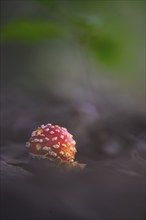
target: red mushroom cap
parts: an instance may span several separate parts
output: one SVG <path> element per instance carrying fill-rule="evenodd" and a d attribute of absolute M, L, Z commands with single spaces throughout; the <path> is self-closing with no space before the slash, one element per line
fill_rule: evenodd
<path fill-rule="evenodd" d="M 37 130 L 32 132 L 31 138 L 29 140 L 26 144 L 26 148 L 27 146 L 29 148 L 30 156 L 33 158 L 38 157 L 36 158 L 43 159 L 51 159 L 49 160 L 59 159 L 63 161 L 70 162 L 74 162 L 74 157 L 76 152 L 76 145 L 75 147 L 76 142 L 74 140 L 72 135 L 68 132 L 66 128 L 61 127 L 57 125 L 48 124 L 46 125 L 41 125 Z"/>

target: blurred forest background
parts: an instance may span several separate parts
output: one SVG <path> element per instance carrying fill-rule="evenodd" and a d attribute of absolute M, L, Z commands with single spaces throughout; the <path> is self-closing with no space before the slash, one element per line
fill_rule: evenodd
<path fill-rule="evenodd" d="M 0 33 L 1 63 L 1 150 L 3 185 L 3 219 L 22 219 L 21 212 L 24 219 L 52 219 L 94 219 L 106 220 L 111 219 L 144 219 L 145 181 L 145 97 L 145 0 L 29 0 L 1 0 L 1 29 Z M 53 177 L 52 173 L 44 172 L 48 186 L 53 186 L 51 193 L 46 185 L 42 191 L 42 184 L 35 186 L 35 191 L 31 192 L 34 183 L 28 180 L 33 172 L 28 164 L 28 153 L 25 148 L 25 143 L 30 136 L 31 132 L 41 124 L 58 124 L 67 128 L 74 136 L 78 146 L 77 160 L 87 164 L 89 167 L 80 180 L 80 174 L 74 174 L 74 181 L 69 175 Z M 68 182 L 73 188 L 74 195 L 62 185 L 56 196 L 57 200 L 61 202 L 62 206 L 58 207 L 53 199 L 54 193 L 58 186 L 55 179 Z M 39 196 L 44 195 L 40 200 L 43 206 L 29 198 L 29 194 L 33 196 L 37 191 Z M 24 187 L 24 193 L 11 182 L 18 180 Z M 24 207 L 23 197 L 30 207 Z M 90 182 L 83 183 L 82 181 L 92 178 Z M 10 213 L 6 213 L 6 207 L 10 207 Z M 19 202 L 20 212 L 15 208 Z M 67 212 L 64 207 L 69 207 Z M 47 214 L 47 209 L 52 210 Z M 21 181 L 25 178 L 25 184 Z M 91 189 L 89 194 L 87 188 Z M 114 209 L 117 203 L 117 210 Z M 49 197 L 45 197 L 45 192 Z M 25 213 L 25 208 L 29 210 Z"/>
<path fill-rule="evenodd" d="M 6 103 L 11 107 L 6 106 L 7 110 L 4 114 L 8 115 L 7 123 L 14 124 L 11 126 L 18 126 L 19 130 L 24 130 L 22 140 L 26 139 L 28 134 L 27 130 L 31 131 L 35 125 L 49 121 L 53 123 L 63 123 L 72 130 L 82 130 L 85 124 L 91 123 L 101 116 L 113 115 L 113 111 L 120 112 L 118 117 L 122 117 L 125 114 L 144 114 L 145 108 L 145 1 L 108 1 L 57 0 L 17 1 L 1 0 L 1 48 L 2 96 L 10 96 L 9 100 L 4 98 Z M 72 115 L 73 120 L 68 118 L 65 123 L 69 110 Z M 17 120 L 10 115 L 16 114 Z M 81 114 L 83 118 L 79 120 Z M 37 119 L 33 119 L 36 115 Z M 83 122 L 82 129 L 80 127 Z"/>

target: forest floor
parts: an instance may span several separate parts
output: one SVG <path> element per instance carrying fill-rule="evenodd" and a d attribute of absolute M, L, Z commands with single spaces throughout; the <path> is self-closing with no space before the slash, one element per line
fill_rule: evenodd
<path fill-rule="evenodd" d="M 75 220 L 144 220 L 146 216 L 145 213 L 146 196 L 145 185 L 146 184 L 145 177 L 146 172 L 145 165 L 145 128 L 143 118 L 136 115 L 125 117 L 125 123 L 123 118 L 119 121 L 115 115 L 113 115 L 113 124 L 108 118 L 96 119 L 93 124 L 88 120 L 82 124 L 84 115 L 79 112 L 80 108 L 74 109 L 72 101 L 55 99 L 55 101 L 48 98 L 48 102 L 38 99 L 26 97 L 21 93 L 17 94 L 17 100 L 14 92 L 7 92 L 8 95 L 2 94 L 2 120 L 1 127 L 2 135 L 1 158 L 1 216 L 3 220 L 29 219 L 64 220 L 70 219 Z M 31 132 L 39 125 L 44 122 L 49 123 L 48 118 L 53 123 L 57 123 L 70 128 L 75 135 L 78 141 L 78 145 L 77 162 L 86 164 L 85 168 L 81 170 L 76 169 L 69 171 L 50 166 L 48 161 L 30 160 L 25 144 L 29 137 Z M 76 127 L 82 131 L 79 136 L 75 132 Z M 69 123 L 72 119 L 74 121 L 73 126 Z M 86 120 L 88 115 L 85 115 Z"/>

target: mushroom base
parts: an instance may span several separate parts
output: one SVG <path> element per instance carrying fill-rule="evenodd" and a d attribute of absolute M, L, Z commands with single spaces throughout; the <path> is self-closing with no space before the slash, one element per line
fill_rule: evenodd
<path fill-rule="evenodd" d="M 52 167 L 65 168 L 66 170 L 77 169 L 84 169 L 86 166 L 86 164 L 81 164 L 76 161 L 63 161 L 62 159 L 58 158 L 54 159 L 56 158 L 49 158 L 47 157 L 34 154 L 30 154 L 31 161 L 37 161 L 39 160 L 41 162 L 41 159 L 45 159 L 42 162 L 45 161 L 47 161 L 50 167 Z"/>

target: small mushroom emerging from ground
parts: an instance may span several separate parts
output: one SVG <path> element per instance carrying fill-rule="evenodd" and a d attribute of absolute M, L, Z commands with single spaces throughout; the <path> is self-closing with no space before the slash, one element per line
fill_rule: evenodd
<path fill-rule="evenodd" d="M 28 142 L 26 142 L 26 146 L 29 150 L 29 155 L 30 153 L 31 158 L 45 159 L 54 162 L 58 165 L 62 165 L 67 168 L 83 168 L 86 166 L 83 164 L 79 164 L 78 162 L 74 161 L 76 152 L 77 152 L 76 147 L 76 143 L 72 135 L 68 132 L 66 128 L 61 127 L 57 125 L 48 124 L 46 125 L 42 125 L 35 131 L 33 131 L 31 136 Z"/>

